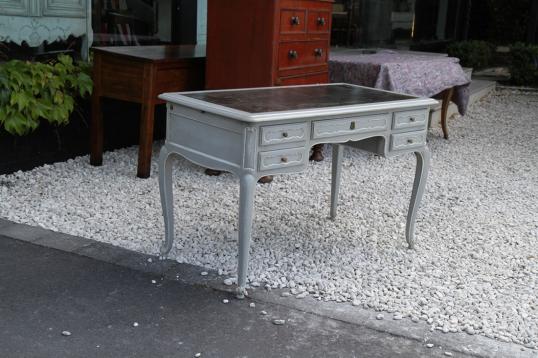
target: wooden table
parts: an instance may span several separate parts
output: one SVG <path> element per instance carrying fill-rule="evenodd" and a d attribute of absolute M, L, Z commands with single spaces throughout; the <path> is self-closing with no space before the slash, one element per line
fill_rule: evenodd
<path fill-rule="evenodd" d="M 138 163 L 137 176 L 141 178 L 146 178 L 150 177 L 155 105 L 165 103 L 157 97 L 160 93 L 178 91 L 204 89 L 205 73 L 205 47 L 191 45 L 151 46 L 94 47 L 94 67 L 93 72 L 94 88 L 92 98 L 92 115 L 90 139 L 91 143 L 90 164 L 97 166 L 102 165 L 103 157 L 103 119 L 101 105 L 101 97 L 107 97 L 141 104 Z"/>
<path fill-rule="evenodd" d="M 159 162 L 159 182 L 165 227 L 165 241 L 161 249 L 161 255 L 166 256 L 172 247 L 174 236 L 174 222 L 172 188 L 172 154 L 178 154 L 197 164 L 213 169 L 231 172 L 238 176 L 240 184 L 238 262 L 238 293 L 243 296 L 245 292 L 256 180 L 263 176 L 304 171 L 307 167 L 309 150 L 314 144 L 333 143 L 331 206 L 330 215 L 335 220 L 344 145 L 388 157 L 411 153 L 416 154 L 417 164 L 407 219 L 406 236 L 409 247 L 413 247 L 415 219 L 426 182 L 430 158 L 426 140 L 429 110 L 438 103 L 433 99 L 404 95 L 381 90 L 346 84 L 317 85 L 235 90 L 169 93 L 159 96 L 169 103 L 168 108 L 166 141 L 161 150 Z M 194 198 L 182 198 L 183 202 Z"/>

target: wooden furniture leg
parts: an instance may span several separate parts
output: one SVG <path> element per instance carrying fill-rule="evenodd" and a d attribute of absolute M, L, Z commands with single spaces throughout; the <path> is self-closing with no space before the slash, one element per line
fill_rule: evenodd
<path fill-rule="evenodd" d="M 322 154 L 324 144 L 317 144 L 312 147 L 312 153 L 309 159 L 309 160 L 319 162 L 324 160 L 323 153 Z"/>
<path fill-rule="evenodd" d="M 151 168 L 151 161 L 153 140 L 154 122 L 154 114 L 155 106 L 152 101 L 151 103 L 142 103 L 140 123 L 139 142 L 138 164 L 137 175 L 140 178 L 147 178 L 150 176 Z"/>
<path fill-rule="evenodd" d="M 101 103 L 100 69 L 101 59 L 99 55 L 96 55 L 94 59 L 94 69 L 93 76 L 94 86 L 92 96 L 92 108 L 90 130 L 90 164 L 96 166 L 101 166 L 103 159 L 103 117 Z"/>
<path fill-rule="evenodd" d="M 140 178 L 148 178 L 150 175 L 154 125 L 155 99 L 156 95 L 154 93 L 154 67 L 150 65 L 146 65 L 144 69 L 143 82 L 144 90 L 141 103 L 141 111 L 139 137 L 139 148 L 138 159 L 137 176 Z"/>
<path fill-rule="evenodd" d="M 449 107 L 453 92 L 454 88 L 450 88 L 445 90 L 441 93 L 442 100 L 441 117 L 441 124 L 443 132 L 444 138 L 448 139 L 449 135 L 448 137 L 447 115 L 448 107 Z"/>

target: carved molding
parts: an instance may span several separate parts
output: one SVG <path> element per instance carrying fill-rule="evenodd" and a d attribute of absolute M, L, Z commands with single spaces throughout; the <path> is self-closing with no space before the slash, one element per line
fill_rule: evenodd
<path fill-rule="evenodd" d="M 20 45 L 25 42 L 32 47 L 38 46 L 46 41 L 50 43 L 59 40 L 64 40 L 71 35 L 76 36 L 82 36 L 87 34 L 86 19 L 62 19 L 26 18 L 17 18 L 0 16 L 0 41 L 13 42 Z"/>
<path fill-rule="evenodd" d="M 26 16 L 30 15 L 30 0 L 0 0 L 0 14 L 5 15 Z"/>

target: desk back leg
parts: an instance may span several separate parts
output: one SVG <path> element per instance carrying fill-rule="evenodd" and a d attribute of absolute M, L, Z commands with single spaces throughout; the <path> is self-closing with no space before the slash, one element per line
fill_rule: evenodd
<path fill-rule="evenodd" d="M 424 148 L 423 150 L 415 152 L 416 160 L 417 160 L 415 176 L 407 219 L 406 228 L 406 239 L 410 249 L 414 249 L 414 232 L 416 216 L 425 188 L 430 162 L 430 153 L 428 148 Z"/>
<path fill-rule="evenodd" d="M 336 218 L 337 212 L 338 198 L 340 185 L 341 167 L 342 158 L 343 152 L 343 145 L 336 144 L 332 144 L 332 162 L 331 166 L 332 170 L 331 191 L 331 199 L 330 218 L 334 220 Z"/>
<path fill-rule="evenodd" d="M 172 171 L 173 167 L 172 162 L 172 156 L 166 146 L 163 146 L 160 153 L 159 160 L 159 186 L 164 220 L 165 228 L 165 240 L 160 250 L 160 254 L 161 258 L 165 258 L 170 251 L 172 247 L 174 239 L 174 221 L 173 202 Z"/>
<path fill-rule="evenodd" d="M 242 174 L 240 177 L 240 192 L 239 215 L 239 225 L 238 258 L 238 279 L 237 298 L 244 298 L 246 291 L 246 281 L 248 269 L 249 252 L 254 206 L 254 201 L 256 182 L 256 178 L 251 174 Z"/>

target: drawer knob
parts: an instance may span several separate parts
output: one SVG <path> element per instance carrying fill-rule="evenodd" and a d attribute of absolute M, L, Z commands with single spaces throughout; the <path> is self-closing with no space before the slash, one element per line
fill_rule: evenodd
<path fill-rule="evenodd" d="M 351 122 L 350 125 L 350 130 L 354 130 L 356 126 L 355 123 L 356 122 Z"/>
<path fill-rule="evenodd" d="M 321 48 L 316 48 L 314 51 L 315 56 L 320 57 L 323 55 L 323 49 Z"/>
<path fill-rule="evenodd" d="M 288 133 L 287 132 L 283 132 L 282 135 L 282 137 L 287 138 L 288 137 Z"/>
<path fill-rule="evenodd" d="M 298 16 L 292 16 L 290 22 L 292 23 L 290 24 L 295 26 L 300 24 L 300 20 Z"/>
<path fill-rule="evenodd" d="M 290 50 L 288 54 L 289 58 L 292 59 L 296 59 L 298 58 L 298 54 L 297 51 L 293 50 Z"/>
<path fill-rule="evenodd" d="M 289 162 L 288 161 L 287 157 L 281 157 L 281 162 L 285 163 Z"/>
<path fill-rule="evenodd" d="M 410 122 L 414 122 L 417 120 L 413 117 L 410 117 L 409 120 Z"/>
<path fill-rule="evenodd" d="M 326 19 L 322 17 L 318 17 L 317 20 L 318 27 L 319 26 L 325 26 L 326 22 Z"/>
<path fill-rule="evenodd" d="M 409 144 L 413 144 L 414 142 L 414 140 L 412 139 L 408 139 L 407 142 Z"/>

